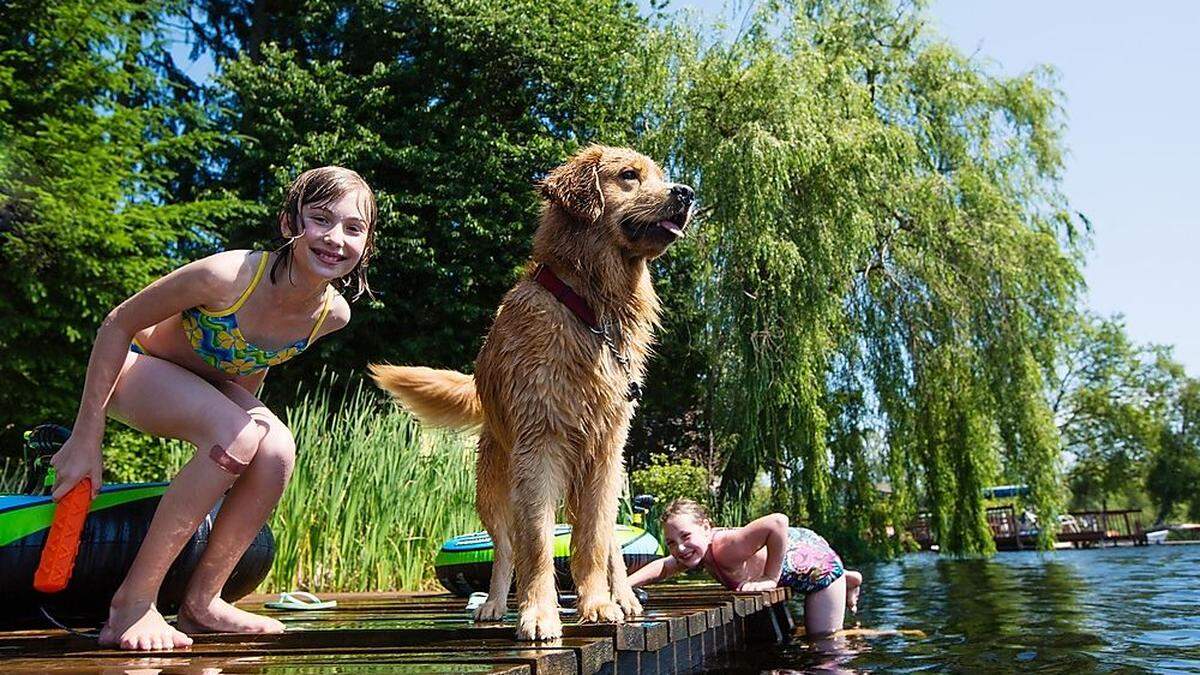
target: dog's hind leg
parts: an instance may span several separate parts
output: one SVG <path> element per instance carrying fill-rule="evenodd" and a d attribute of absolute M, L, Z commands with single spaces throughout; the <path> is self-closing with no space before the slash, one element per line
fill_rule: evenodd
<path fill-rule="evenodd" d="M 623 608 L 615 602 L 610 592 L 609 580 L 612 575 L 612 550 L 615 546 L 613 531 L 617 514 L 617 500 L 621 470 L 621 457 L 619 449 L 614 456 L 606 452 L 579 471 L 578 478 L 568 488 L 568 511 L 574 517 L 571 544 L 571 570 L 578 594 L 578 615 L 582 622 L 621 622 L 624 618 Z M 624 568 L 620 575 L 624 581 Z"/>
<path fill-rule="evenodd" d="M 487 601 L 476 610 L 474 616 L 476 621 L 502 621 L 507 611 L 507 601 L 512 579 L 513 557 L 511 538 L 509 469 L 507 453 L 500 449 L 492 435 L 484 430 L 479 441 L 479 454 L 477 459 L 476 508 L 493 542 L 494 557 Z"/>
<path fill-rule="evenodd" d="M 558 612 L 553 560 L 553 540 L 554 512 L 561 490 L 563 471 L 552 459 L 566 456 L 566 447 L 546 447 L 553 442 L 537 438 L 519 441 L 514 448 L 511 461 L 512 493 L 511 510 L 512 541 L 516 571 L 518 606 L 517 638 L 521 640 L 552 640 L 562 636 L 562 624 Z"/>

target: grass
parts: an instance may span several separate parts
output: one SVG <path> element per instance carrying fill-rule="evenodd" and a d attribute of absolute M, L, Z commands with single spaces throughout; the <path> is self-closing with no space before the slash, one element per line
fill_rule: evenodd
<path fill-rule="evenodd" d="M 474 444 L 469 437 L 441 432 L 424 432 L 411 417 L 360 384 L 334 408 L 328 397 L 329 387 L 322 386 L 285 413 L 299 452 L 295 473 L 271 521 L 278 549 L 268 585 L 271 590 L 305 589 L 326 591 L 413 590 L 435 585 L 432 562 L 443 541 L 451 536 L 481 528 L 474 509 Z"/>
<path fill-rule="evenodd" d="M 0 494 L 15 494 L 20 493 L 25 481 L 25 470 L 24 461 L 16 458 L 7 457 L 0 460 Z"/>
<path fill-rule="evenodd" d="M 432 563 L 442 543 L 453 535 L 482 529 L 474 509 L 474 439 L 460 434 L 422 430 L 417 422 L 373 389 L 360 384 L 339 400 L 330 399 L 332 378 L 325 378 L 281 415 L 294 435 L 299 454 L 293 476 L 269 522 L 277 545 L 272 571 L 260 591 L 271 592 L 299 589 L 322 592 L 345 591 L 420 590 L 438 587 Z M 170 477 L 193 455 L 191 445 L 171 442 L 165 459 Z"/>

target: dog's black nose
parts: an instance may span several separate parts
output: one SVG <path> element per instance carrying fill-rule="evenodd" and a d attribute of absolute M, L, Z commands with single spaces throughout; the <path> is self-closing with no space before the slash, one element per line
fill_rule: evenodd
<path fill-rule="evenodd" d="M 689 186 L 682 184 L 674 184 L 671 188 L 671 194 L 679 200 L 683 206 L 690 206 L 695 196 L 694 190 Z"/>

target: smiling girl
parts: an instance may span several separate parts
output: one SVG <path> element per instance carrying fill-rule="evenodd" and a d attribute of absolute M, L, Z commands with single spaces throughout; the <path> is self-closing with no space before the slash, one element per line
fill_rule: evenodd
<path fill-rule="evenodd" d="M 819 637 L 842 630 L 845 608 L 856 611 L 862 574 L 844 569 L 840 558 L 820 535 L 806 528 L 790 527 L 784 514 L 776 513 L 761 517 L 742 527 L 714 528 L 702 504 L 686 499 L 676 499 L 664 511 L 662 520 L 669 556 L 650 563 L 628 576 L 631 585 L 636 587 L 667 578 L 685 570 L 704 568 L 730 590 L 754 591 L 786 586 L 804 597 L 806 634 L 810 637 Z"/>
<path fill-rule="evenodd" d="M 182 439 L 198 448 L 163 496 L 131 568 L 111 601 L 109 618 L 100 634 L 100 642 L 128 649 L 172 649 L 191 645 L 190 632 L 270 633 L 283 631 L 281 622 L 235 608 L 219 596 L 233 568 L 279 500 L 294 465 L 295 445 L 289 429 L 255 396 L 269 369 L 309 349 L 314 342 L 348 324 L 350 307 L 338 290 L 353 289 L 352 300 L 368 290 L 365 271 L 373 249 L 377 211 L 373 193 L 358 173 L 339 167 L 325 167 L 304 172 L 289 186 L 278 221 L 287 244 L 276 252 L 226 251 L 186 265 L 157 280 L 113 309 L 101 324 L 90 356 L 83 394 L 71 437 L 51 460 L 58 473 L 52 497 L 57 501 L 84 477 L 90 477 L 94 494 L 101 487 L 101 443 L 106 415 L 154 436 Z M 178 630 L 167 623 L 154 605 L 164 576 L 185 543 L 223 494 L 224 501 L 203 556 L 189 581 L 178 615 Z"/>

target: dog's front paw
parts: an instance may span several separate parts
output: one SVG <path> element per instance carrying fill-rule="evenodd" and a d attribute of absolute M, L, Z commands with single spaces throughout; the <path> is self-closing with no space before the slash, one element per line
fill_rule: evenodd
<path fill-rule="evenodd" d="M 580 597 L 577 607 L 580 622 L 604 622 L 619 623 L 623 622 L 625 616 L 622 607 L 609 599 L 590 600 Z"/>
<path fill-rule="evenodd" d="M 556 607 L 552 605 L 548 607 L 538 606 L 531 606 L 520 612 L 517 623 L 516 636 L 518 640 L 537 641 L 544 641 L 557 639 L 562 636 L 562 623 Z"/>
<path fill-rule="evenodd" d="M 503 599 L 497 600 L 488 600 L 476 609 L 474 615 L 475 622 L 487 622 L 502 621 L 507 613 L 507 602 Z"/>
<path fill-rule="evenodd" d="M 627 587 L 624 589 L 614 589 L 613 594 L 613 600 L 621 609 L 626 619 L 630 619 L 642 615 L 643 608 L 632 588 Z"/>

